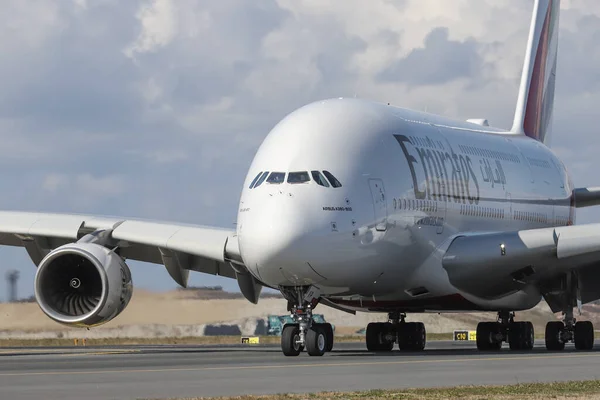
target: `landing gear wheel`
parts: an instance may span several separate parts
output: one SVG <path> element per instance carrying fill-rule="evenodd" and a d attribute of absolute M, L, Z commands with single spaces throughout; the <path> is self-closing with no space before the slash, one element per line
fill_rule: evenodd
<path fill-rule="evenodd" d="M 328 323 L 325 324 L 326 340 L 326 350 L 327 352 L 331 352 L 333 348 L 334 342 L 334 334 L 332 325 Z"/>
<path fill-rule="evenodd" d="M 498 350 L 502 347 L 502 342 L 498 340 L 498 336 L 501 327 L 499 323 L 495 322 L 481 322 L 477 325 L 476 336 L 476 342 L 478 350 Z"/>
<path fill-rule="evenodd" d="M 594 331 L 593 324 L 589 321 L 583 321 L 579 322 L 576 322 L 574 328 L 574 338 L 575 348 L 578 350 L 589 350 L 593 349 L 594 343 Z"/>
<path fill-rule="evenodd" d="M 394 345 L 394 341 L 387 338 L 389 335 L 395 336 L 394 332 L 394 328 L 392 324 L 388 323 L 368 323 L 366 331 L 366 343 L 368 351 L 391 351 Z"/>
<path fill-rule="evenodd" d="M 553 351 L 557 351 L 564 350 L 565 344 L 561 339 L 561 334 L 565 327 L 564 323 L 561 321 L 553 321 L 546 324 L 545 333 L 545 342 L 547 350 Z"/>
<path fill-rule="evenodd" d="M 366 345 L 368 351 L 377 351 L 379 347 L 379 335 L 380 333 L 378 327 L 378 323 L 368 323 L 366 330 Z"/>
<path fill-rule="evenodd" d="M 390 323 L 382 323 L 382 333 L 381 338 L 382 342 L 380 346 L 380 351 L 389 352 L 393 350 L 397 335 L 395 327 Z"/>
<path fill-rule="evenodd" d="M 313 326 L 306 332 L 306 350 L 310 356 L 322 356 L 325 352 L 327 348 L 327 336 L 325 330 L 320 327 L 319 324 L 314 324 L 318 326 Z"/>
<path fill-rule="evenodd" d="M 508 333 L 508 337 L 509 345 L 511 350 L 532 350 L 534 346 L 534 330 L 532 322 L 512 322 L 509 326 Z"/>
<path fill-rule="evenodd" d="M 415 351 L 420 351 L 424 350 L 426 342 L 426 332 L 424 324 L 421 322 L 413 322 L 409 323 L 400 324 L 398 334 L 398 342 L 400 350 Z"/>
<path fill-rule="evenodd" d="M 329 323 L 313 323 L 313 326 L 317 326 L 325 332 L 327 342 L 326 343 L 326 352 L 328 352 L 332 351 L 334 343 L 334 334 L 332 325 Z"/>
<path fill-rule="evenodd" d="M 283 329 L 281 339 L 281 345 L 282 351 L 285 356 L 298 356 L 303 349 L 302 346 L 298 343 L 299 339 L 299 326 L 296 324 L 286 324 Z"/>

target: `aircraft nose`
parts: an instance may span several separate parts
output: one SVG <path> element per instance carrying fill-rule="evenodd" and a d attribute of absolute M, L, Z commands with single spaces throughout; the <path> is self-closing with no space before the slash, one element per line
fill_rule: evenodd
<path fill-rule="evenodd" d="M 315 271 L 311 264 L 311 258 L 318 243 L 319 229 L 309 212 L 300 212 L 295 202 L 281 198 L 274 202 L 272 198 L 259 207 L 251 210 L 252 215 L 246 215 L 240 237 L 240 248 L 245 265 L 262 281 L 271 285 L 308 285 L 322 281 L 324 277 Z"/>

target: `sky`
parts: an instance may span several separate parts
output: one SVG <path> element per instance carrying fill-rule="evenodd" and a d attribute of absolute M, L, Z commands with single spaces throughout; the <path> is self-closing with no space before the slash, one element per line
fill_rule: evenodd
<path fill-rule="evenodd" d="M 183 222 L 234 228 L 241 187 L 254 154 L 271 128 L 286 115 L 308 102 L 333 97 L 359 97 L 458 118 L 487 118 L 494 127 L 511 128 L 533 2 L 521 0 L 218 0 L 3 0 L 0 6 L 0 164 L 0 209 L 96 214 Z M 552 146 L 572 174 L 576 186 L 600 185 L 597 169 L 597 108 L 600 104 L 600 7 L 598 0 L 563 0 L 561 4 L 559 54 Z M 0 276 L 10 269 L 20 270 L 19 297 L 32 295 L 35 268 L 22 248 L 0 248 Z M 130 262 L 135 287 L 164 291 L 176 287 L 162 266 Z M 192 273 L 189 285 L 220 285 L 229 290 L 238 290 L 234 280 Z M 600 209 L 579 210 L 578 223 L 600 222 Z M 6 299 L 5 285 L 0 282 L 0 300 Z"/>

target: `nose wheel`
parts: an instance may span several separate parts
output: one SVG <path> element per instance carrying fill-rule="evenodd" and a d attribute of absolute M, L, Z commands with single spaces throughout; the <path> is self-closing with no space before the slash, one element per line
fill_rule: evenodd
<path fill-rule="evenodd" d="M 281 343 L 282 352 L 286 356 L 297 356 L 305 349 L 310 356 L 322 356 L 327 352 L 332 351 L 334 340 L 333 326 L 328 323 L 316 323 L 313 319 L 313 309 L 318 304 L 319 296 L 319 292 L 313 287 L 307 288 L 296 288 L 292 291 L 282 289 L 282 292 L 289 302 L 289 310 L 294 323 L 285 325 L 282 332 Z"/>
<path fill-rule="evenodd" d="M 285 356 L 298 356 L 302 352 L 304 348 L 300 341 L 299 328 L 297 324 L 286 324 L 283 329 L 281 339 L 281 343 L 282 351 Z"/>

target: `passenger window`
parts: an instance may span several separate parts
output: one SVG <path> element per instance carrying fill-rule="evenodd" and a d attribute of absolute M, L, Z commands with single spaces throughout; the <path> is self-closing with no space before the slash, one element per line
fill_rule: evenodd
<path fill-rule="evenodd" d="M 262 175 L 256 183 L 254 187 L 255 188 L 256 188 L 262 184 L 265 180 L 270 172 L 267 171 L 262 174 Z"/>
<path fill-rule="evenodd" d="M 292 184 L 303 183 L 310 181 L 310 177 L 308 173 L 309 172 L 303 171 L 301 172 L 290 172 L 288 176 L 287 182 Z"/>
<path fill-rule="evenodd" d="M 329 184 L 323 175 L 320 171 L 311 171 L 311 174 L 313 179 L 317 184 L 321 186 L 327 187 L 331 186 Z"/>
<path fill-rule="evenodd" d="M 251 189 L 255 186 L 254 185 L 260 177 L 261 176 L 263 172 L 262 171 L 258 173 L 255 178 L 254 178 L 249 186 L 250 190 Z"/>
<path fill-rule="evenodd" d="M 285 178 L 285 173 L 281 172 L 272 172 L 269 176 L 266 182 L 272 184 L 280 184 L 284 182 Z"/>
<path fill-rule="evenodd" d="M 327 178 L 331 184 L 332 187 L 337 188 L 341 187 L 343 185 L 328 171 L 323 171 L 323 173 Z"/>

